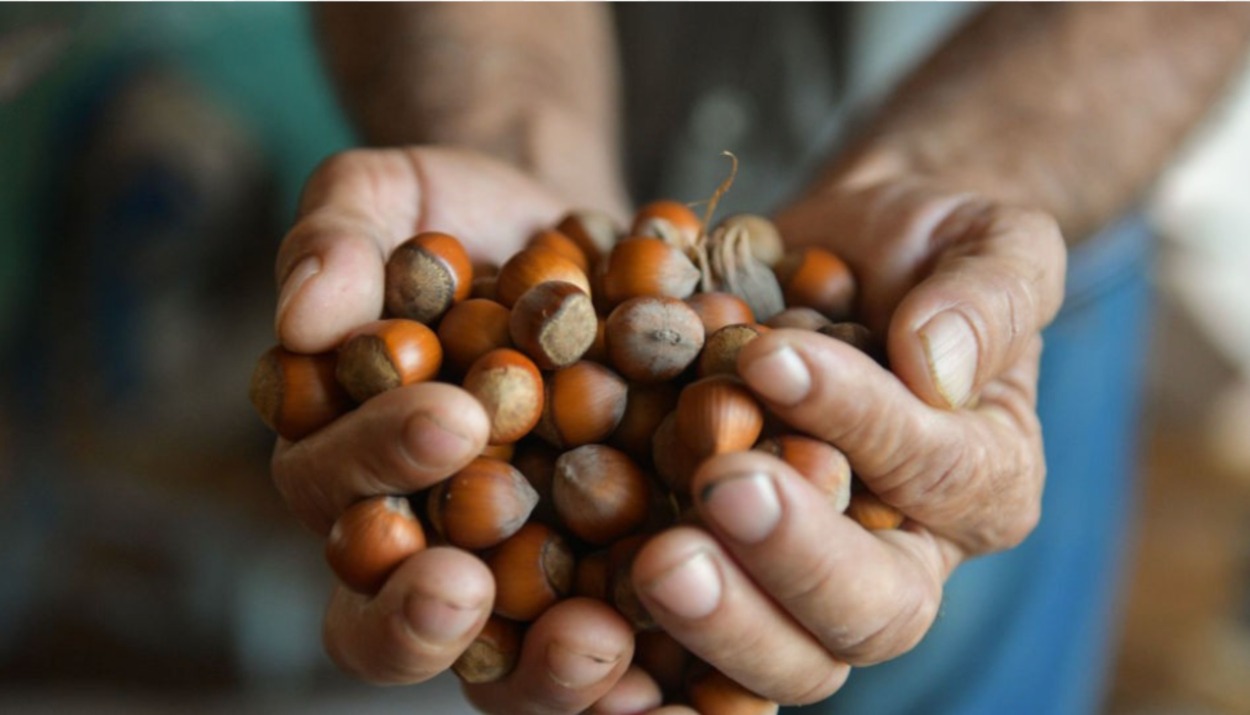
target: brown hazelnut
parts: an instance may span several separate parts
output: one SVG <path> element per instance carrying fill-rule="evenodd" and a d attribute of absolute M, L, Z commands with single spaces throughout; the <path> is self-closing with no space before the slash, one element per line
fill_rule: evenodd
<path fill-rule="evenodd" d="M 678 436 L 698 458 L 750 449 L 756 442 L 763 428 L 764 418 L 763 409 L 750 391 L 735 378 L 723 374 L 699 380 L 686 386 L 680 394 L 676 411 L 676 427 Z"/>
<path fill-rule="evenodd" d="M 510 311 L 500 303 L 480 298 L 470 298 L 451 307 L 439 323 L 437 334 L 444 352 L 444 363 L 457 374 L 463 375 L 474 361 L 491 350 L 512 346 L 509 330 Z"/>
<path fill-rule="evenodd" d="M 631 455 L 644 455 L 639 459 L 650 459 L 652 451 L 652 438 L 664 417 L 675 409 L 678 395 L 678 386 L 672 382 L 638 383 L 629 383 L 625 410 L 619 424 L 609 439 L 610 443 Z"/>
<path fill-rule="evenodd" d="M 527 291 L 515 302 L 509 322 L 509 330 L 513 343 L 530 357 L 540 369 L 550 370 L 571 364 L 581 358 L 594 342 L 598 326 L 598 319 L 589 296 L 576 285 L 560 281 L 543 282 Z"/>
<path fill-rule="evenodd" d="M 653 436 L 652 449 L 652 459 L 657 474 L 661 480 L 678 498 L 682 502 L 689 502 L 691 481 L 701 461 L 700 457 L 680 438 L 677 428 L 677 414 L 675 410 L 662 419 Z"/>
<path fill-rule="evenodd" d="M 838 322 L 821 327 L 818 332 L 851 345 L 880 363 L 885 363 L 885 348 L 867 326 L 853 322 Z"/>
<path fill-rule="evenodd" d="M 755 448 L 776 456 L 800 473 L 804 478 L 829 497 L 831 503 L 838 512 L 844 512 L 851 496 L 851 467 L 845 455 L 838 449 L 827 442 L 806 436 L 789 434 L 769 438 L 761 441 Z"/>
<path fill-rule="evenodd" d="M 480 457 L 447 479 L 435 485 L 428 493 L 428 515 L 435 530 L 451 545 L 470 550 L 480 550 L 495 546 L 518 531 L 529 517 L 538 500 L 538 494 L 521 473 L 507 462 Z"/>
<path fill-rule="evenodd" d="M 769 330 L 766 326 L 751 324 L 728 325 L 707 336 L 704 347 L 700 354 L 697 365 L 697 374 L 701 377 L 724 374 L 729 375 L 737 375 L 737 362 L 738 354 L 745 345 Z"/>
<path fill-rule="evenodd" d="M 341 514 L 332 527 L 325 548 L 326 559 L 340 580 L 349 588 L 358 592 L 371 595 L 379 590 L 393 571 L 406 559 L 426 546 L 425 535 L 406 498 L 394 496 L 377 496 L 356 503 Z"/>
<path fill-rule="evenodd" d="M 530 432 L 543 414 L 544 388 L 541 374 L 533 362 L 520 352 L 505 347 L 488 352 L 472 364 L 465 378 L 462 386 L 483 405 L 491 424 L 489 444 L 502 444 L 516 441 Z"/>
<path fill-rule="evenodd" d="M 602 291 L 607 307 L 615 306 L 628 299 L 643 296 L 662 296 L 685 298 L 694 292 L 701 278 L 701 272 L 681 250 L 657 238 L 631 237 L 618 242 L 607 258 L 602 278 Z"/>
<path fill-rule="evenodd" d="M 628 379 L 643 382 L 670 380 L 686 369 L 696 358 L 704 343 L 703 325 L 698 316 L 686 303 L 678 299 L 665 297 L 640 297 L 626 301 L 613 310 L 607 319 L 606 336 L 608 351 L 613 367 Z"/>
<path fill-rule="evenodd" d="M 497 615 L 517 621 L 531 621 L 570 592 L 575 564 L 573 555 L 566 541 L 552 529 L 540 523 L 530 522 L 486 556 L 486 562 L 494 577 L 496 588 L 494 611 Z"/>
<path fill-rule="evenodd" d="M 849 268 L 842 259 L 827 250 L 817 247 L 809 247 L 788 254 L 776 265 L 775 269 L 787 306 L 804 306 L 812 308 L 834 321 L 843 320 L 852 313 L 856 290 L 855 282 Z"/>
<path fill-rule="evenodd" d="M 574 241 L 583 252 L 592 266 L 598 263 L 602 257 L 607 255 L 617 240 L 619 232 L 613 219 L 607 213 L 591 210 L 575 210 L 566 215 L 555 228 Z"/>
<path fill-rule="evenodd" d="M 719 671 L 711 668 L 692 677 L 687 688 L 687 693 L 691 706 L 701 715 L 776 715 L 779 711 L 779 705 L 748 690 Z"/>
<path fill-rule="evenodd" d="M 832 321 L 815 309 L 803 306 L 795 306 L 787 308 L 768 319 L 765 324 L 774 329 L 797 329 L 817 331 L 826 326 L 832 325 Z"/>
<path fill-rule="evenodd" d="M 659 626 L 641 600 L 632 580 L 632 570 L 634 559 L 648 537 L 641 535 L 635 535 L 617 541 L 609 547 L 609 591 L 612 604 L 637 631 L 657 630 Z"/>
<path fill-rule="evenodd" d="M 568 236 L 557 230 L 545 229 L 537 232 L 527 241 L 527 247 L 537 247 L 551 250 L 572 261 L 586 274 L 590 275 L 590 262 L 586 254 L 576 242 Z"/>
<path fill-rule="evenodd" d="M 710 335 L 725 326 L 739 324 L 753 324 L 755 319 L 749 305 L 739 296 L 726 292 L 707 292 L 693 294 L 685 300 L 693 308 L 703 322 L 706 334 Z"/>
<path fill-rule="evenodd" d="M 627 385 L 623 379 L 607 367 L 588 361 L 579 361 L 547 376 L 543 415 L 535 429 L 536 434 L 554 446 L 566 449 L 607 439 L 614 431 L 624 415 L 627 401 Z"/>
<path fill-rule="evenodd" d="M 362 402 L 387 390 L 431 379 L 437 375 L 442 363 L 442 348 L 436 334 L 424 324 L 406 319 L 396 318 L 370 322 L 354 330 L 339 350 L 336 372 L 337 380 L 356 401 Z"/>
<path fill-rule="evenodd" d="M 436 320 L 455 302 L 466 299 L 470 293 L 473 276 L 472 265 L 466 251 L 458 240 L 450 235 L 438 232 L 423 232 L 402 243 L 393 251 L 386 264 L 385 285 L 385 302 L 388 313 L 394 317 L 405 318 L 428 324 Z"/>
<path fill-rule="evenodd" d="M 502 265 L 496 281 L 496 298 L 501 304 L 510 307 L 529 289 L 542 283 L 552 281 L 560 281 L 573 284 L 590 296 L 591 290 L 587 275 L 572 261 L 549 249 L 538 247 L 523 249 Z"/>
<path fill-rule="evenodd" d="M 462 682 L 476 684 L 495 682 L 502 679 L 512 672 L 518 660 L 522 641 L 521 626 L 515 622 L 493 615 L 488 618 L 483 628 L 466 649 L 452 665 L 452 669 Z"/>
<path fill-rule="evenodd" d="M 629 234 L 636 236 L 653 236 L 659 238 L 685 252 L 695 245 L 703 229 L 702 220 L 685 204 L 672 200 L 662 199 L 647 203 L 637 210 Z"/>
<path fill-rule="evenodd" d="M 648 517 L 651 494 L 649 478 L 637 464 L 622 452 L 603 444 L 588 444 L 565 453 L 557 459 L 552 488 L 552 494 L 557 514 L 571 533 L 591 544 L 606 545 L 636 531 Z"/>
<path fill-rule="evenodd" d="M 848 505 L 845 514 L 869 531 L 893 529 L 900 527 L 905 519 L 905 515 L 897 508 L 887 503 L 857 480 L 854 480 L 852 486 Z"/>
<path fill-rule="evenodd" d="M 635 635 L 635 645 L 634 662 L 651 676 L 668 696 L 676 696 L 680 692 L 684 679 L 684 675 L 693 657 L 684 646 L 665 631 L 657 630 L 640 632 Z"/>
<path fill-rule="evenodd" d="M 254 407 L 267 426 L 286 439 L 297 440 L 323 427 L 351 408 L 351 400 L 335 379 L 336 354 L 305 355 L 291 352 L 277 345 L 265 352 L 258 362 L 252 376 L 249 396 Z"/>

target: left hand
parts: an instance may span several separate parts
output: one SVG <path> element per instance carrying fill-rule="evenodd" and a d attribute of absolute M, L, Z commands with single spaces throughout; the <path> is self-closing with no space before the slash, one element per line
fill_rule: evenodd
<path fill-rule="evenodd" d="M 690 650 L 751 690 L 781 703 L 804 704 L 824 699 L 842 686 L 852 666 L 888 660 L 910 650 L 931 627 L 941 601 L 943 584 L 957 566 L 970 557 L 1016 546 L 1032 531 L 1039 518 L 1045 467 L 1035 402 L 1042 329 L 1054 317 L 1062 300 L 1066 250 L 1055 221 L 1041 212 L 1000 204 L 908 177 L 840 188 L 807 197 L 777 218 L 783 234 L 792 245 L 824 244 L 848 261 L 860 282 L 860 313 L 872 329 L 887 338 L 890 371 L 848 345 L 807 331 L 776 330 L 752 342 L 739 357 L 739 373 L 772 412 L 796 429 L 826 439 L 843 450 L 866 485 L 909 517 L 898 530 L 870 532 L 832 509 L 814 488 L 780 460 L 755 452 L 724 455 L 705 462 L 694 479 L 693 494 L 709 531 L 684 526 L 658 535 L 638 555 L 632 577 L 656 620 Z"/>

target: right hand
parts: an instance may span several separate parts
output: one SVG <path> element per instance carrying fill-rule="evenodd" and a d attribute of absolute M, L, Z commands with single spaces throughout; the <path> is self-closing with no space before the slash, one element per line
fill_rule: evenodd
<path fill-rule="evenodd" d="M 409 148 L 350 151 L 328 160 L 310 178 L 300 204 L 298 218 L 279 250 L 276 275 L 281 290 L 274 327 L 281 345 L 301 353 L 319 353 L 335 349 L 352 328 L 381 316 L 383 303 L 384 263 L 394 246 L 422 230 L 440 230 L 459 237 L 474 260 L 501 262 L 518 250 L 534 230 L 553 225 L 569 207 L 526 176 L 509 167 L 477 155 L 445 149 Z M 413 493 L 428 487 L 464 466 L 486 446 L 489 422 L 478 401 L 458 387 L 425 382 L 383 393 L 322 429 L 296 442 L 278 438 L 271 467 L 276 486 L 296 516 L 319 535 L 326 536 L 336 518 L 352 503 L 372 495 Z M 420 683 L 448 669 L 481 629 L 492 608 L 495 583 L 481 560 L 458 548 L 434 547 L 409 557 L 376 595 L 366 596 L 336 585 L 325 617 L 324 639 L 327 652 L 342 669 L 368 682 L 395 684 Z M 633 637 L 629 625 L 610 607 L 580 598 L 556 604 L 528 629 L 517 670 L 498 683 L 465 687 L 470 700 L 488 713 L 574 713 L 586 709 L 611 691 L 618 700 L 629 692 L 628 678 L 614 690 L 633 657 Z M 608 698 L 599 711 L 613 712 Z"/>

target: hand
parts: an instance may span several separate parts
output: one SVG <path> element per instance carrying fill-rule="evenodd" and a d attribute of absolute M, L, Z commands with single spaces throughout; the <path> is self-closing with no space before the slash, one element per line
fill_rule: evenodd
<path fill-rule="evenodd" d="M 421 230 L 436 229 L 459 236 L 474 259 L 502 262 L 537 228 L 550 226 L 569 208 L 519 172 L 475 155 L 440 149 L 352 151 L 327 161 L 308 182 L 295 224 L 278 252 L 277 277 L 281 287 L 275 328 L 282 345 L 299 352 L 315 353 L 334 349 L 353 328 L 382 314 L 384 261 L 397 244 Z M 345 507 L 369 495 L 414 493 L 453 473 L 482 451 L 489 433 L 486 415 L 476 400 L 456 386 L 428 383 L 399 388 L 379 395 L 321 430 L 295 443 L 279 438 L 271 466 L 276 485 L 293 511 L 307 526 L 324 536 Z M 465 551 L 440 547 L 419 552 L 403 563 L 374 597 L 365 596 L 337 586 L 325 617 L 324 638 L 327 651 L 341 668 L 373 683 L 420 683 L 448 668 L 482 628 L 492 606 L 495 586 L 485 564 Z M 634 644 L 628 624 L 608 606 L 576 598 L 554 606 L 529 628 L 517 670 L 502 682 L 465 688 L 471 700 L 485 711 L 504 713 L 581 712 L 610 691 L 628 668 Z M 630 677 L 613 692 L 618 701 L 638 702 L 636 678 Z"/>
<path fill-rule="evenodd" d="M 1062 298 L 1066 251 L 1055 222 L 1046 215 L 948 191 L 918 180 L 900 179 L 838 189 L 806 198 L 777 219 L 784 236 L 795 245 L 823 244 L 846 258 L 860 281 L 860 310 L 871 328 L 886 336 L 891 372 L 852 347 L 816 333 L 778 329 L 748 344 L 738 360 L 742 378 L 784 422 L 840 446 L 866 485 L 909 517 L 899 530 L 869 532 L 836 511 L 792 469 L 772 456 L 751 452 L 717 457 L 700 466 L 692 490 L 709 532 L 687 526 L 663 533 L 643 548 L 634 565 L 634 582 L 656 620 L 694 653 L 759 694 L 787 704 L 818 702 L 841 687 L 852 666 L 890 659 L 911 649 L 929 629 L 940 605 L 944 581 L 963 559 L 1017 545 L 1037 524 L 1045 468 L 1035 404 L 1041 329 L 1055 316 Z"/>

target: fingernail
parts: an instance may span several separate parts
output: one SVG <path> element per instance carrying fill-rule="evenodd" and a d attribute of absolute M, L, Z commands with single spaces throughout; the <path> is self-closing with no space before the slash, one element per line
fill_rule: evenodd
<path fill-rule="evenodd" d="M 433 597 L 415 594 L 409 596 L 405 604 L 405 614 L 412 629 L 419 638 L 428 642 L 438 644 L 453 642 L 466 636 L 468 632 L 477 622 L 481 614 L 479 609 L 454 605 Z"/>
<path fill-rule="evenodd" d="M 932 318 L 919 332 L 931 376 L 940 395 L 952 407 L 960 407 L 969 399 L 977 369 L 978 349 L 976 335 L 966 318 L 956 311 L 948 310 Z"/>
<path fill-rule="evenodd" d="M 722 592 L 722 583 L 717 568 L 707 553 L 700 551 L 645 586 L 646 593 L 670 613 L 684 619 L 693 620 L 708 616 L 718 607 Z"/>
<path fill-rule="evenodd" d="M 730 477 L 710 485 L 703 490 L 701 500 L 707 516 L 724 532 L 733 539 L 744 544 L 755 544 L 761 542 L 776 528 L 781 516 L 781 504 L 773 482 L 768 474 L 754 473 Z"/>
<path fill-rule="evenodd" d="M 806 397 L 811 388 L 811 376 L 805 362 L 791 347 L 784 345 L 777 349 L 749 361 L 741 369 L 740 374 L 752 388 L 760 395 L 771 402 L 785 406 L 795 405 Z"/>
<path fill-rule="evenodd" d="M 422 467 L 435 469 L 459 464 L 469 457 L 472 443 L 468 438 L 443 426 L 439 420 L 427 412 L 418 412 L 410 417 L 405 426 L 402 437 L 404 450 L 413 463 Z"/>
<path fill-rule="evenodd" d="M 279 297 L 276 315 L 279 323 L 287 309 L 289 303 L 307 281 L 321 271 L 322 266 L 320 257 L 312 255 L 301 260 L 289 273 L 282 287 Z"/>
<path fill-rule="evenodd" d="M 551 643 L 547 649 L 546 658 L 549 676 L 557 683 L 569 689 L 578 689 L 590 686 L 604 679 L 619 662 L 620 656 L 610 657 L 579 652 L 568 648 L 558 643 Z"/>

